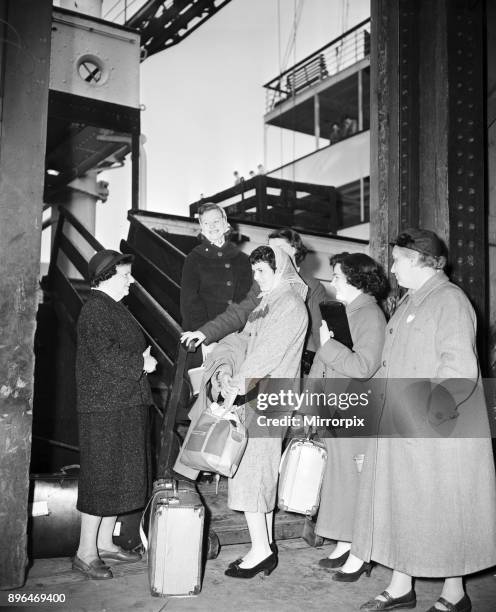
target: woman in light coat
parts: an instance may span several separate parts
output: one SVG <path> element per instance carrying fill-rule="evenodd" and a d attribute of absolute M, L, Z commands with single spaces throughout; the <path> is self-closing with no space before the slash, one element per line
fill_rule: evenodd
<path fill-rule="evenodd" d="M 250 258 L 255 280 L 260 288 L 260 302 L 249 316 L 244 329 L 223 339 L 208 357 L 205 364 L 206 374 L 201 387 L 204 391 L 207 377 L 212 380 L 214 390 L 221 390 L 223 397 L 245 396 L 250 389 L 246 385 L 252 379 L 289 379 L 299 386 L 300 364 L 308 322 L 308 317 L 304 300 L 308 288 L 298 275 L 288 255 L 277 247 L 260 246 L 251 253 Z M 252 544 L 250 551 L 242 558 L 230 564 L 225 574 L 231 577 L 250 578 L 261 572 L 268 574 L 277 566 L 277 556 L 272 542 L 273 524 L 273 512 L 276 500 L 278 474 L 281 452 L 282 436 L 250 428 L 250 420 L 255 414 L 247 404 L 243 409 L 250 435 L 237 472 L 228 482 L 228 505 L 232 509 L 244 512 Z M 190 477 L 194 475 L 189 469 L 182 467 L 179 460 L 174 467 L 175 471 Z M 192 421 L 196 418 L 194 406 L 191 416 Z"/>
<path fill-rule="evenodd" d="M 416 596 L 412 586 L 412 576 L 445 578 L 441 596 L 429 611 L 470 612 L 472 603 L 464 591 L 462 576 L 496 565 L 496 494 L 494 464 L 485 404 L 480 388 L 479 370 L 475 344 L 476 320 L 475 313 L 463 292 L 449 281 L 442 270 L 445 262 L 440 241 L 432 232 L 415 228 L 400 234 L 393 250 L 393 271 L 400 286 L 408 289 L 387 327 L 381 367 L 377 377 L 384 378 L 384 397 L 381 420 L 381 432 L 388 436 L 372 441 L 375 453 L 366 455 L 361 478 L 361 485 L 354 530 L 352 552 L 365 561 L 374 560 L 393 569 L 392 581 L 384 592 L 361 606 L 364 611 L 415 608 Z M 435 393 L 425 393 L 433 379 L 438 379 Z"/>
<path fill-rule="evenodd" d="M 333 269 L 332 285 L 336 292 L 336 298 L 345 304 L 353 346 L 352 350 L 330 336 L 327 325 L 323 322 L 322 345 L 317 352 L 310 374 L 309 381 L 313 391 L 335 392 L 340 379 L 351 378 L 365 380 L 371 378 L 379 368 L 386 322 L 384 315 L 377 302 L 386 292 L 387 280 L 381 267 L 370 256 L 360 253 L 342 253 L 331 258 L 330 263 Z M 336 545 L 330 555 L 319 562 L 322 567 L 333 569 L 345 566 L 332 578 L 345 581 L 355 581 L 360 576 L 361 568 L 348 572 L 345 563 L 348 559 L 351 546 L 354 514 L 359 484 L 361 463 L 368 441 L 363 438 L 330 437 L 325 438 L 328 456 L 322 489 L 320 506 L 316 527 L 316 534 L 336 541 Z M 348 412 L 356 413 L 356 409 L 351 408 Z M 339 416 L 349 416 L 342 412 Z M 368 566 L 362 571 L 369 571 Z"/>

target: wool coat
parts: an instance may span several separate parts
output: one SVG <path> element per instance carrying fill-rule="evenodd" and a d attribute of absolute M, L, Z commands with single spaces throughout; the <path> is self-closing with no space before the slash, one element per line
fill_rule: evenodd
<path fill-rule="evenodd" d="M 202 325 L 199 329 L 206 337 L 206 344 L 220 340 L 226 336 L 243 328 L 247 321 L 250 314 L 260 302 L 260 290 L 258 283 L 254 281 L 245 299 L 238 303 L 233 303 L 221 314 L 214 319 Z M 300 275 L 304 283 L 308 286 L 308 290 L 305 301 L 309 316 L 309 324 L 306 335 L 304 349 L 315 351 L 320 344 L 319 330 L 322 320 L 319 304 L 327 299 L 325 290 L 321 282 L 312 277 Z"/>
<path fill-rule="evenodd" d="M 371 378 L 379 368 L 384 340 L 384 332 L 386 324 L 384 315 L 373 296 L 366 294 L 362 294 L 345 306 L 353 344 L 352 350 L 332 338 L 317 351 L 307 383 L 312 391 L 329 393 L 338 392 L 348 378 L 365 380 Z M 328 436 L 324 438 L 328 454 L 328 458 L 321 493 L 321 499 L 316 526 L 316 533 L 329 539 L 351 542 L 354 516 L 360 479 L 356 457 L 366 453 L 368 439 L 362 438 L 332 437 L 328 431 Z M 358 410 L 351 408 L 346 411 L 337 410 L 336 417 L 348 417 L 356 414 Z"/>
<path fill-rule="evenodd" d="M 116 412 L 127 406 L 149 405 L 153 403 L 149 383 L 143 370 L 144 362 L 143 353 L 147 345 L 141 329 L 123 304 L 114 300 L 104 292 L 95 289 L 91 291 L 87 301 L 83 306 L 77 324 L 77 348 L 76 363 L 77 409 L 79 413 L 96 412 Z"/>
<path fill-rule="evenodd" d="M 408 292 L 388 324 L 380 369 L 376 376 L 384 381 L 381 423 L 387 422 L 389 436 L 372 439 L 364 461 L 354 527 L 352 552 L 364 560 L 374 560 L 384 565 L 413 576 L 438 577 L 460 576 L 478 571 L 496 564 L 496 493 L 494 465 L 485 402 L 478 386 L 479 371 L 475 344 L 476 316 L 466 296 L 439 271 L 415 292 Z M 436 436 L 426 437 L 428 430 L 433 431 L 431 414 L 421 402 L 409 401 L 407 392 L 397 393 L 398 384 L 405 392 L 408 378 L 441 379 L 451 388 L 457 380 L 466 379 L 454 392 L 457 405 L 453 419 L 448 417 Z M 411 426 L 407 437 L 400 437 L 403 423 L 416 424 L 420 436 L 415 436 Z M 477 423 L 477 437 L 459 437 L 472 428 Z M 390 425 L 398 427 L 396 436 Z M 440 403 L 441 418 L 444 407 Z"/>
<path fill-rule="evenodd" d="M 219 248 L 203 238 L 202 243 L 195 247 L 188 255 L 185 260 L 182 271 L 180 305 L 183 330 L 195 330 L 224 311 L 229 304 L 241 302 L 248 292 L 252 283 L 252 271 L 248 256 L 240 251 L 233 243 L 227 241 Z"/>
<path fill-rule="evenodd" d="M 147 426 L 147 407 L 152 404 L 151 390 L 146 375 L 143 371 L 144 362 L 143 353 L 146 348 L 146 341 L 139 326 L 122 303 L 116 301 L 102 291 L 92 290 L 80 313 L 77 326 L 78 339 L 77 344 L 76 369 L 78 422 L 80 457 L 80 470 L 77 508 L 82 512 L 97 516 L 111 516 L 127 512 L 145 506 L 150 476 L 150 457 Z"/>
<path fill-rule="evenodd" d="M 242 332 L 227 336 L 215 349 L 205 362 L 206 372 L 200 393 L 203 398 L 206 381 L 220 366 L 233 374 L 233 383 L 239 387 L 242 394 L 246 392 L 245 382 L 253 379 L 274 378 L 290 379 L 298 384 L 301 357 L 308 321 L 307 311 L 303 300 L 299 293 L 307 293 L 304 284 L 298 279 L 299 291 L 295 290 L 290 283 L 284 282 L 265 294 L 251 314 Z M 242 407 L 241 411 L 248 427 L 249 437 L 245 452 L 235 475 L 229 480 L 228 503 L 230 509 L 253 512 L 271 512 L 275 506 L 278 475 L 282 441 L 280 436 L 261 437 L 251 434 L 250 420 L 254 414 L 251 408 Z M 182 465 L 179 459 L 174 466 L 175 471 L 189 477 L 196 477 L 196 472 Z M 197 417 L 205 400 L 200 398 L 190 413 L 193 422 Z M 275 258 L 278 266 L 281 254 L 277 253 Z"/>

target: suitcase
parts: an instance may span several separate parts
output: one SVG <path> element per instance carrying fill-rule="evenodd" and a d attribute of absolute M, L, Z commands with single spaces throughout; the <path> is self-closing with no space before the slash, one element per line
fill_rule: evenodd
<path fill-rule="evenodd" d="M 316 514 L 320 501 L 320 494 L 327 458 L 327 452 L 323 443 L 309 438 L 294 438 L 289 444 L 282 457 L 279 470 L 278 505 L 281 510 L 304 514 L 311 517 Z"/>
<path fill-rule="evenodd" d="M 148 536 L 149 543 L 148 558 L 148 571 L 151 594 L 155 596 L 196 595 L 201 591 L 202 555 L 205 511 L 199 495 L 193 485 L 186 482 L 162 479 L 155 482 L 151 502 Z"/>
<path fill-rule="evenodd" d="M 28 536 L 29 554 L 31 558 L 44 558 L 70 556 L 74 555 L 79 543 L 81 515 L 76 508 L 78 492 L 78 485 L 79 465 L 61 467 L 60 472 L 49 474 L 30 474 L 30 484 L 28 514 Z M 136 549 L 140 544 L 139 525 L 143 509 L 121 515 L 117 518 L 113 535 L 113 542 L 126 550 Z"/>

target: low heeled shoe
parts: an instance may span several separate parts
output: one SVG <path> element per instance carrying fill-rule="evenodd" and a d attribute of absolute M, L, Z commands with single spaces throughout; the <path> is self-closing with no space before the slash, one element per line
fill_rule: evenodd
<path fill-rule="evenodd" d="M 327 569 L 331 569 L 338 568 L 344 565 L 350 554 L 350 551 L 347 551 L 340 556 L 335 558 L 331 558 L 327 557 L 319 560 L 318 564 L 322 567 Z"/>
<path fill-rule="evenodd" d="M 471 601 L 466 593 L 460 601 L 455 604 L 451 603 L 444 598 L 443 597 L 439 597 L 436 603 L 440 603 L 442 605 L 450 612 L 471 612 L 472 608 Z M 436 608 L 434 604 L 427 612 L 441 612 L 440 608 Z"/>
<path fill-rule="evenodd" d="M 243 568 L 238 564 L 231 563 L 224 572 L 226 576 L 238 578 L 252 578 L 262 572 L 267 577 L 276 568 L 278 561 L 276 554 L 272 553 L 255 566 L 248 568 Z"/>
<path fill-rule="evenodd" d="M 414 608 L 416 605 L 416 595 L 413 589 L 405 595 L 400 597 L 394 598 L 386 591 L 383 591 L 380 596 L 384 597 L 385 601 L 373 599 L 360 606 L 360 610 L 367 612 L 372 612 L 380 610 L 386 610 Z"/>
<path fill-rule="evenodd" d="M 120 547 L 117 551 L 97 550 L 101 560 L 113 560 L 123 562 L 136 562 L 141 560 L 141 554 L 137 552 L 131 551 L 127 551 L 121 548 Z"/>
<path fill-rule="evenodd" d="M 273 554 L 277 557 L 278 555 L 278 549 L 277 545 L 275 541 L 274 541 L 270 543 L 270 548 Z M 228 567 L 237 566 L 243 562 L 243 557 L 239 557 L 239 558 L 229 564 Z"/>
<path fill-rule="evenodd" d="M 342 582 L 354 582 L 358 580 L 361 575 L 365 573 L 368 578 L 372 570 L 372 562 L 363 562 L 360 568 L 354 572 L 343 572 L 342 570 L 338 570 L 332 575 L 332 580 Z"/>
<path fill-rule="evenodd" d="M 113 578 L 113 574 L 109 567 L 98 557 L 89 563 L 84 562 L 76 555 L 72 561 L 72 569 L 79 571 L 91 579 L 100 580 L 110 579 Z"/>

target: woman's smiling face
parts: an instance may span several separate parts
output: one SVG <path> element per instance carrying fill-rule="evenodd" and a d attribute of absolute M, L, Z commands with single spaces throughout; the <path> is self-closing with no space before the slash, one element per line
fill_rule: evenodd
<path fill-rule="evenodd" d="M 275 272 L 268 263 L 260 261 L 252 265 L 252 269 L 254 273 L 254 279 L 258 284 L 261 291 L 266 292 L 271 290 L 274 284 L 275 276 Z"/>

